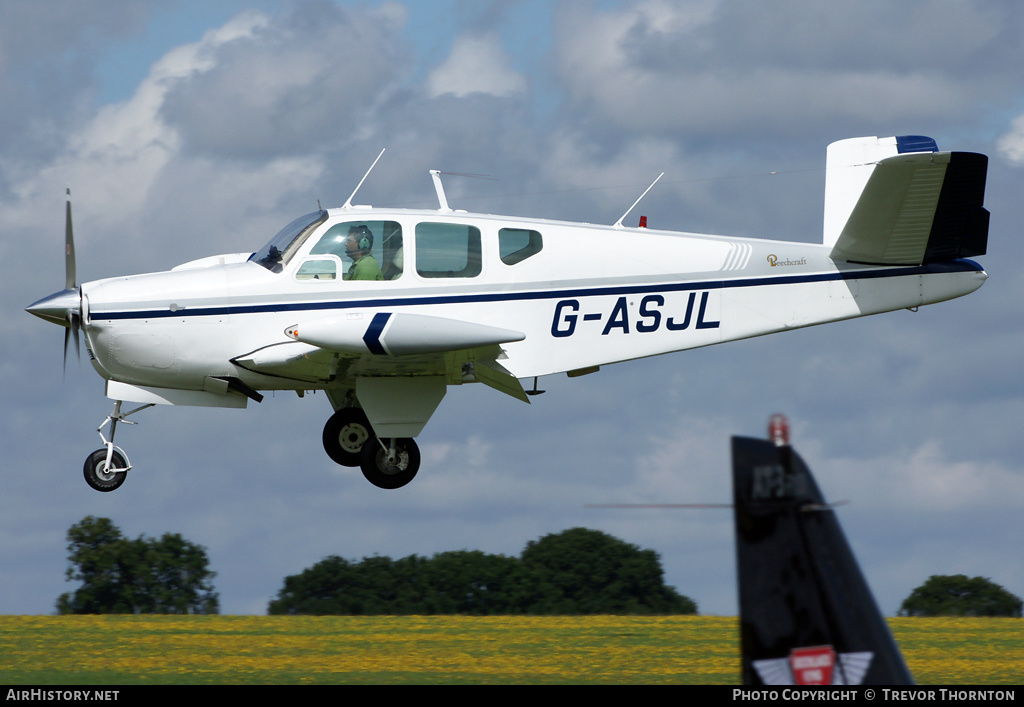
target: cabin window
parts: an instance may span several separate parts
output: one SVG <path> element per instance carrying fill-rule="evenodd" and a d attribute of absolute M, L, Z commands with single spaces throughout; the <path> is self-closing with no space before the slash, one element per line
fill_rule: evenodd
<path fill-rule="evenodd" d="M 336 259 L 327 257 L 320 257 L 318 258 L 307 258 L 302 264 L 296 272 L 296 279 L 301 280 L 336 280 L 339 267 L 339 263 Z"/>
<path fill-rule="evenodd" d="M 499 251 L 502 262 L 508 265 L 514 265 L 540 252 L 542 248 L 542 238 L 540 233 L 534 230 L 510 228 L 501 228 L 499 232 Z"/>
<path fill-rule="evenodd" d="M 309 256 L 296 272 L 296 278 L 301 280 L 320 279 L 334 280 L 339 279 L 350 280 L 392 280 L 400 277 L 404 269 L 402 230 L 400 224 L 390 221 L 349 221 L 333 225 L 324 233 L 310 251 Z"/>
<path fill-rule="evenodd" d="M 478 276 L 481 272 L 481 237 L 479 228 L 461 224 L 435 223 L 421 223 L 416 226 L 416 270 L 419 275 L 426 278 L 468 278 Z"/>
<path fill-rule="evenodd" d="M 299 217 L 279 231 L 264 247 L 252 255 L 249 259 L 276 273 L 281 271 L 312 231 L 328 218 L 328 213 L 324 210 Z"/>

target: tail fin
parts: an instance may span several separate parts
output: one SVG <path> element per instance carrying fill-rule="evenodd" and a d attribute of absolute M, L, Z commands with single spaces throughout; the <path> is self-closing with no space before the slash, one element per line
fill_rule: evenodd
<path fill-rule="evenodd" d="M 851 552 L 833 511 L 825 504 L 813 477 L 801 458 L 787 445 L 778 446 L 767 440 L 732 437 L 734 494 L 741 628 L 743 684 L 913 684 L 913 680 Z"/>
<path fill-rule="evenodd" d="M 983 205 L 988 157 L 975 153 L 938 151 L 935 141 L 922 135 L 885 138 L 868 137 L 843 140 L 829 145 L 827 155 L 823 243 L 834 247 L 830 256 L 835 260 L 888 265 L 918 265 L 986 254 L 989 216 Z"/>

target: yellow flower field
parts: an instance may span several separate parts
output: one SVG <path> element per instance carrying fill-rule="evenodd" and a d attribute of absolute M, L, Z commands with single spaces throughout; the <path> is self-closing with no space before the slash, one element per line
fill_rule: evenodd
<path fill-rule="evenodd" d="M 672 616 L 514 617 L 408 616 L 392 617 L 138 616 L 0 616 L 0 684 L 211 684 L 476 683 L 737 684 L 739 677 L 737 617 Z M 1024 624 L 1018 619 L 891 619 L 890 625 L 919 684 L 1019 684 L 1024 663 Z"/>

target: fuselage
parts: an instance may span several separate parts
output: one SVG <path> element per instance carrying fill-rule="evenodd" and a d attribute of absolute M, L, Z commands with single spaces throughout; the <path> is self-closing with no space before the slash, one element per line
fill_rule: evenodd
<path fill-rule="evenodd" d="M 379 369 L 380 351 L 336 356 L 287 336 L 288 327 L 331 316 L 368 324 L 377 313 L 413 313 L 520 331 L 525 338 L 503 344 L 502 366 L 518 378 L 592 369 L 597 366 L 876 313 L 925 305 L 961 296 L 979 288 L 987 276 L 980 266 L 968 260 L 909 267 L 864 265 L 833 261 L 824 245 L 603 226 L 445 211 L 375 209 L 356 207 L 310 214 L 307 231 L 262 253 L 212 257 L 163 272 L 94 281 L 82 285 L 84 330 L 94 365 L 104 378 L 135 385 L 200 390 L 209 377 L 234 377 L 257 390 L 325 388 L 350 385 L 354 375 L 403 375 L 401 360 Z M 352 266 L 337 240 L 360 224 L 376 232 L 371 253 L 383 274 L 380 280 L 345 279 Z M 412 356 L 405 374 L 444 374 L 442 359 Z"/>

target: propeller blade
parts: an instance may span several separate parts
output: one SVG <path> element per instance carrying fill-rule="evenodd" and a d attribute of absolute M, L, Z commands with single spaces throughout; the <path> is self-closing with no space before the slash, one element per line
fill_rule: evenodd
<path fill-rule="evenodd" d="M 65 330 L 64 341 L 63 367 L 63 371 L 66 377 L 66 367 L 68 347 L 69 339 L 71 335 L 71 329 L 70 327 Z"/>
<path fill-rule="evenodd" d="M 67 317 L 68 325 L 65 331 L 64 342 L 63 367 L 65 375 L 68 355 L 68 347 L 70 339 L 73 338 L 77 362 L 81 364 L 79 329 L 81 325 L 81 316 L 77 313 L 69 311 Z"/>
<path fill-rule="evenodd" d="M 74 341 L 76 355 L 76 359 L 79 365 L 81 362 L 79 328 L 81 328 L 81 316 L 74 312 L 71 317 L 71 329 Z"/>
<path fill-rule="evenodd" d="M 70 341 L 73 336 L 77 360 L 81 362 L 79 329 L 82 328 L 83 296 L 76 283 L 76 270 L 70 192 L 68 187 L 67 192 L 66 215 L 65 254 L 66 277 L 64 290 L 54 293 L 35 302 L 27 307 L 26 311 L 43 319 L 65 327 L 63 360 L 65 373 Z"/>
<path fill-rule="evenodd" d="M 66 276 L 65 289 L 69 290 L 76 289 L 76 274 L 75 253 L 73 236 L 72 217 L 72 210 L 70 194 L 70 188 L 67 189 L 66 213 L 66 232 L 65 239 L 66 261 Z"/>

